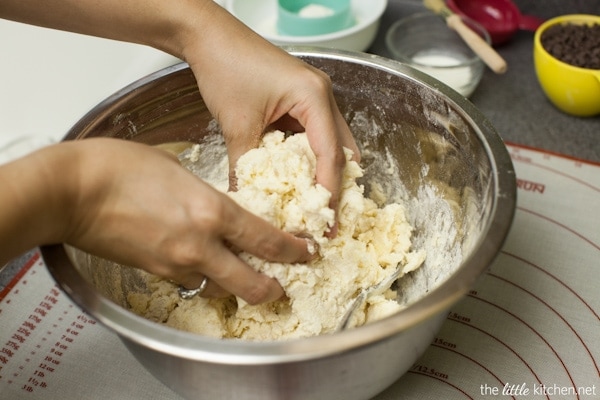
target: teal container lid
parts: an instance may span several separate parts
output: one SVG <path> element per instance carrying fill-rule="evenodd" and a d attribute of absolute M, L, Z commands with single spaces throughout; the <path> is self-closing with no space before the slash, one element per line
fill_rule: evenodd
<path fill-rule="evenodd" d="M 349 28 L 356 23 L 351 8 L 350 0 L 278 0 L 278 12 L 277 27 L 279 34 L 286 36 L 310 36 L 321 35 L 338 31 Z"/>

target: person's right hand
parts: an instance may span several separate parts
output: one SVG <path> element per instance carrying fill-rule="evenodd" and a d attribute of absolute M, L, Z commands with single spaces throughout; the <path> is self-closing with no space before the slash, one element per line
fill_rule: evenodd
<path fill-rule="evenodd" d="M 334 98 L 331 80 L 326 74 L 271 44 L 242 24 L 217 5 L 211 2 L 205 8 L 218 29 L 200 25 L 183 50 L 183 56 L 195 74 L 201 93 L 209 109 L 221 125 L 226 140 L 230 164 L 231 188 L 235 188 L 234 171 L 238 158 L 249 150 L 258 146 L 264 133 L 273 126 L 298 132 L 305 131 L 317 161 L 316 181 L 331 192 L 330 207 L 337 211 L 341 192 L 341 184 L 346 160 L 343 147 L 352 149 L 354 161 L 360 161 L 360 154 L 351 132 L 339 109 Z"/>

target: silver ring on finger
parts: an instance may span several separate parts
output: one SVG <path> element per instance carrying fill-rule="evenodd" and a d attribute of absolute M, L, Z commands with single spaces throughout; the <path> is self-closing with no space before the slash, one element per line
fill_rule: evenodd
<path fill-rule="evenodd" d="M 205 290 L 208 284 L 208 277 L 206 276 L 205 275 L 199 287 L 194 289 L 187 289 L 179 284 L 178 291 L 179 297 L 184 300 L 188 300 L 191 299 L 196 296 L 201 295 Z"/>

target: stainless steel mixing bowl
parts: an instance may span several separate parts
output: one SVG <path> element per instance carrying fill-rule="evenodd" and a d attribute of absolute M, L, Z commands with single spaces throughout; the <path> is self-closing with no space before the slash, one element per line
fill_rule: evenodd
<path fill-rule="evenodd" d="M 157 378 L 186 399 L 368 399 L 390 385 L 409 369 L 430 343 L 446 316 L 449 307 L 465 295 L 490 264 L 499 250 L 512 222 L 516 196 L 514 171 L 505 146 L 491 125 L 471 103 L 438 81 L 396 62 L 371 55 L 310 49 L 289 49 L 292 53 L 328 73 L 332 79 L 338 103 L 362 148 L 366 175 L 363 179 L 366 189 L 377 180 L 390 199 L 406 201 L 411 222 L 415 228 L 414 244 L 427 250 L 427 261 L 421 269 L 403 278 L 399 285 L 399 301 L 407 306 L 395 315 L 362 327 L 334 334 L 288 341 L 260 343 L 235 340 L 219 340 L 174 330 L 139 317 L 127 310 L 125 295 L 130 290 L 145 290 L 136 269 L 122 267 L 62 245 L 42 247 L 43 256 L 52 274 L 63 289 L 78 305 L 119 336 L 136 358 Z M 66 136 L 66 140 L 79 140 L 95 136 L 108 136 L 154 144 L 177 141 L 200 141 L 207 135 L 219 134 L 218 127 L 204 105 L 193 76 L 186 65 L 178 65 L 155 73 L 127 87 L 100 104 L 78 122 Z"/>

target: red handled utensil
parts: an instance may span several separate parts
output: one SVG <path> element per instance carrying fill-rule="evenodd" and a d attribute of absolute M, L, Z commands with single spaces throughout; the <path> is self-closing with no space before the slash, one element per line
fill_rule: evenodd
<path fill-rule="evenodd" d="M 523 15 L 514 3 L 510 0 L 446 0 L 447 6 L 456 13 L 472 19 L 476 21 L 486 29 L 490 35 L 493 45 L 503 44 L 512 38 L 515 33 L 520 30 L 534 31 L 545 21 L 535 16 Z"/>

